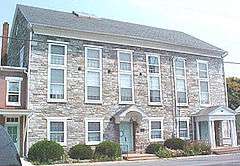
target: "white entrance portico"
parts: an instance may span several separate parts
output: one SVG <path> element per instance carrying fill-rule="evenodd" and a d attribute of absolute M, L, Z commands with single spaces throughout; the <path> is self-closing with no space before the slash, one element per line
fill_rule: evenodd
<path fill-rule="evenodd" d="M 213 107 L 208 107 L 201 110 L 193 115 L 196 125 L 196 139 L 199 140 L 204 141 L 211 145 L 211 148 L 214 148 L 222 146 L 230 146 L 234 147 L 237 146 L 237 138 L 236 131 L 235 118 L 236 112 L 229 108 L 225 106 L 211 106 Z"/>

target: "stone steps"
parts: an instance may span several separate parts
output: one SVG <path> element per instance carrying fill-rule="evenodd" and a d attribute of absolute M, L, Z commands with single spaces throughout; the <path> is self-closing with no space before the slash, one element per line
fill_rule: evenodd
<path fill-rule="evenodd" d="M 214 149 L 211 151 L 215 154 L 219 154 L 217 155 L 224 154 L 239 153 L 240 153 L 240 147 L 221 147 L 219 148 Z"/>
<path fill-rule="evenodd" d="M 124 154 L 123 157 L 124 160 L 132 161 L 147 160 L 151 160 L 158 159 L 158 157 L 156 155 L 152 154 Z"/>

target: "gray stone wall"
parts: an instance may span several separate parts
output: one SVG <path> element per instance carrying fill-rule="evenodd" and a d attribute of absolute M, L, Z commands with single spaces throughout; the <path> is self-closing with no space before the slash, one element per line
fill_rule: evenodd
<path fill-rule="evenodd" d="M 134 74 L 135 102 L 136 106 L 144 112 L 149 117 L 164 117 L 164 139 L 171 138 L 173 130 L 173 122 L 175 110 L 173 77 L 172 60 L 173 57 L 182 57 L 186 58 L 188 96 L 189 106 L 179 108 L 181 116 L 190 116 L 191 112 L 194 112 L 200 109 L 199 100 L 199 94 L 197 68 L 197 59 L 205 60 L 209 61 L 209 67 L 211 103 L 213 105 L 225 104 L 224 87 L 224 81 L 222 67 L 222 59 L 204 57 L 186 54 L 175 53 L 171 52 L 111 44 L 94 42 L 72 39 L 53 37 L 34 34 L 32 39 L 40 42 L 32 42 L 32 53 L 29 68 L 30 72 L 29 89 L 30 94 L 29 109 L 35 113 L 30 121 L 28 136 L 30 145 L 37 141 L 47 137 L 47 128 L 46 117 L 68 117 L 67 126 L 67 143 L 69 147 L 78 143 L 84 143 L 85 137 L 84 118 L 104 118 L 104 139 L 108 139 L 118 141 L 118 126 L 114 124 L 111 118 L 119 109 L 126 106 L 118 104 L 118 82 L 117 59 L 117 53 L 116 48 L 129 49 L 134 50 L 133 54 Z M 47 56 L 48 48 L 47 40 L 65 41 L 69 43 L 68 47 L 67 68 L 67 103 L 48 103 L 47 98 L 48 60 Z M 84 72 L 85 68 L 84 63 L 84 44 L 103 46 L 103 74 L 102 78 L 103 90 L 103 104 L 85 104 L 84 99 Z M 161 71 L 161 82 L 163 101 L 163 106 L 148 106 L 147 75 L 146 55 L 145 52 L 156 53 L 160 53 Z M 148 120 L 144 120 L 136 127 L 136 147 L 142 149 L 148 144 Z M 140 132 L 141 127 L 146 131 Z"/>

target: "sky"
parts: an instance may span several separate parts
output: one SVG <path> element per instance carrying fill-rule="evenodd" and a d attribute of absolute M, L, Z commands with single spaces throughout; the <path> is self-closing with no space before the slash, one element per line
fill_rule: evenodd
<path fill-rule="evenodd" d="M 240 63 L 240 12 L 239 8 L 240 4 L 240 0 L 166 0 L 90 0 L 1 0 L 0 13 L 0 23 L 7 21 L 11 26 L 16 5 L 16 4 L 20 4 L 33 6 L 69 12 L 75 11 L 78 12 L 84 12 L 96 15 L 96 16 L 135 23 L 147 25 L 162 28 L 182 31 L 223 49 L 228 51 L 229 55 L 225 59 L 226 62 L 235 62 Z M 225 64 L 225 71 L 227 76 L 231 76 L 240 77 L 240 64 Z M 2 25 L 0 28 L 0 32 L 2 32 Z"/>

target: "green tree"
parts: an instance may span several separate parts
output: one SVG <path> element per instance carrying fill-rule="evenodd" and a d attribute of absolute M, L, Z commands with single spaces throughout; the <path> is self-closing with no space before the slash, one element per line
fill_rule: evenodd
<path fill-rule="evenodd" d="M 228 100 L 228 106 L 232 109 L 234 110 L 240 106 L 240 78 L 234 77 L 228 77 L 230 78 L 226 78 L 227 84 Z"/>

